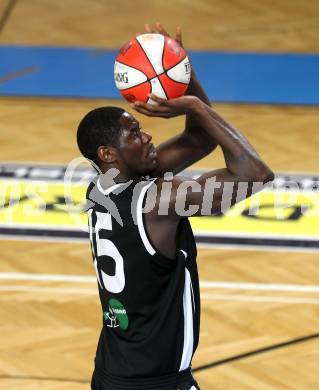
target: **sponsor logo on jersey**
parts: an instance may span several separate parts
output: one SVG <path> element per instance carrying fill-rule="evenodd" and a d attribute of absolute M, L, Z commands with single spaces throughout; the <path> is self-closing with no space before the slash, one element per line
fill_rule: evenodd
<path fill-rule="evenodd" d="M 113 298 L 108 301 L 108 311 L 104 312 L 104 319 L 107 327 L 116 328 L 118 327 L 123 330 L 127 330 L 129 324 L 129 320 L 127 315 L 126 310 L 123 305 L 119 300 Z"/>
<path fill-rule="evenodd" d="M 111 308 L 109 308 L 109 311 L 105 312 L 104 313 L 104 319 L 107 327 L 115 328 L 120 326 L 119 325 L 117 319 L 113 312 Z"/>

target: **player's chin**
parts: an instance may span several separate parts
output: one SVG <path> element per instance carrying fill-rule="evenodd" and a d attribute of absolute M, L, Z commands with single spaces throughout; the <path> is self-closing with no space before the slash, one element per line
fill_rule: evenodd
<path fill-rule="evenodd" d="M 158 159 L 158 156 L 156 150 L 155 150 L 148 154 L 148 157 L 147 155 L 146 160 L 148 164 L 152 164 L 157 163 Z"/>
<path fill-rule="evenodd" d="M 149 174 L 153 172 L 158 166 L 158 162 L 157 155 L 153 155 L 155 156 L 150 157 L 147 159 L 147 163 L 145 165 L 145 174 Z"/>

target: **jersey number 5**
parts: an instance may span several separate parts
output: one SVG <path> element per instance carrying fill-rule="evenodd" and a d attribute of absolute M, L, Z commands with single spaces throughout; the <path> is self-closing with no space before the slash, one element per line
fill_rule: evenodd
<path fill-rule="evenodd" d="M 119 293 L 123 290 L 125 285 L 124 264 L 123 258 L 113 242 L 107 239 L 101 237 L 101 233 L 106 230 L 112 230 L 112 221 L 110 213 L 93 212 L 92 208 L 89 212 L 89 230 L 93 256 L 93 261 L 99 284 L 102 289 L 104 288 L 112 293 Z M 101 269 L 101 261 L 115 261 L 115 275 L 109 275 Z M 109 258 L 103 259 L 101 258 L 106 256 Z M 92 223 L 95 218 L 95 224 Z M 99 275 L 103 276 L 101 280 Z"/>

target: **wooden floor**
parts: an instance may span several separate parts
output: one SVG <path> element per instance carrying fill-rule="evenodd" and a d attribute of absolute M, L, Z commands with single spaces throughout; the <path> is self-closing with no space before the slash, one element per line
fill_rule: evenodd
<path fill-rule="evenodd" d="M 176 23 L 183 25 L 185 46 L 192 49 L 211 49 L 319 53 L 319 3 L 294 0 L 264 1 L 241 0 L 225 1 L 219 0 L 131 1 L 113 2 L 105 0 L 56 0 L 18 0 L 0 34 L 0 44 L 25 44 L 118 47 L 134 33 L 142 30 L 143 23 L 160 20 L 172 30 Z M 96 283 L 84 282 L 50 281 L 48 277 L 46 281 L 24 280 L 0 280 L 0 388 L 8 390 L 67 389 L 88 389 L 96 344 L 101 324 Z M 216 361 L 319 333 L 319 295 L 316 289 L 307 292 L 301 288 L 294 291 L 268 290 L 247 290 L 239 285 L 237 290 L 202 288 L 202 316 L 200 344 L 194 360 L 194 368 Z M 0 98 L 0 135 L 1 161 L 8 162 L 66 163 L 79 155 L 75 142 L 75 129 L 81 117 L 91 108 L 112 103 L 127 108 L 124 102 L 23 98 Z M 242 130 L 275 171 L 318 173 L 319 127 L 319 108 L 252 105 L 218 105 L 214 107 L 231 122 Z M 194 372 L 203 390 L 257 390 L 284 389 L 313 390 L 319 388 L 319 338 L 312 338 Z M 200 248 L 198 259 L 201 280 L 228 282 L 309 286 L 319 284 L 319 253 L 231 250 Z M 14 272 L 30 274 L 94 275 L 88 243 L 67 243 L 15 240 L 2 240 L 0 256 L 1 273 Z M 153 134 L 154 142 L 158 143 L 182 129 L 182 120 L 151 120 L 138 116 L 146 130 Z M 196 167 L 219 167 L 223 164 L 221 152 L 200 161 Z M 0 12 L 4 12 L 8 1 L 0 0 Z"/>

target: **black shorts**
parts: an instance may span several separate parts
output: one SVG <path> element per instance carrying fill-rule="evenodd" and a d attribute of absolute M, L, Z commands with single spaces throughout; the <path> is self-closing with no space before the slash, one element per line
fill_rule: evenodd
<path fill-rule="evenodd" d="M 190 369 L 171 375 L 153 378 L 138 379 L 118 378 L 107 375 L 96 367 L 92 377 L 91 386 L 91 390 L 201 390 L 193 377 Z"/>

